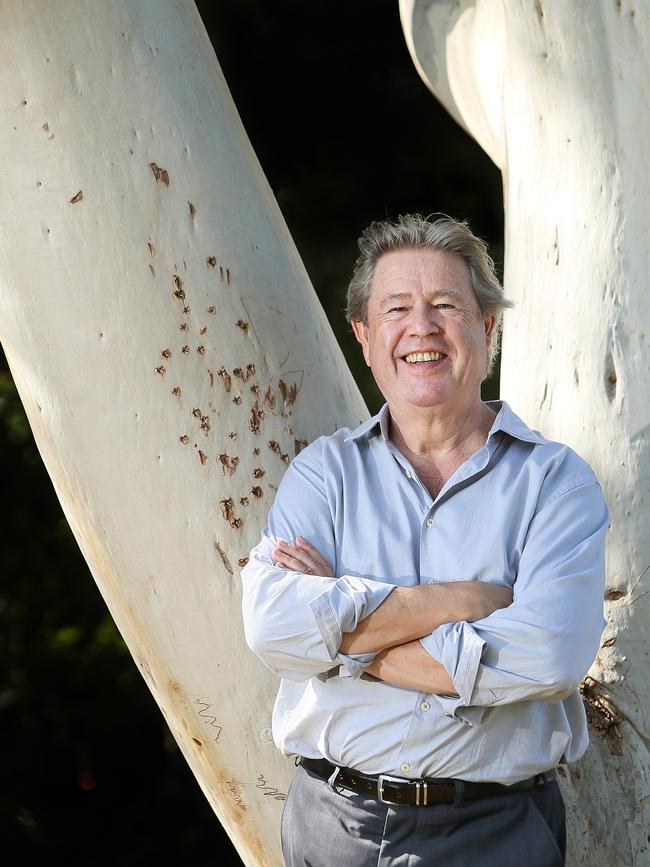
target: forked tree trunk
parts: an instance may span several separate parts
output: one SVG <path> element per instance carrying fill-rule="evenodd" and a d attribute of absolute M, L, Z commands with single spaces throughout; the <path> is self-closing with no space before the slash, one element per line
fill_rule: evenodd
<path fill-rule="evenodd" d="M 650 175 L 647 164 L 650 123 L 650 10 L 647 4 L 620 0 L 585 2 L 526 0 L 400 0 L 402 21 L 411 53 L 422 77 L 450 112 L 478 141 L 503 171 L 506 226 L 505 289 L 517 306 L 505 316 L 501 393 L 527 421 L 550 437 L 569 443 L 592 464 L 603 485 L 612 518 L 608 540 L 607 621 L 601 651 L 584 684 L 584 697 L 590 721 L 591 744 L 586 755 L 562 782 L 569 807 L 570 863 L 602 867 L 650 863 L 649 667 L 650 577 L 650 306 L 648 302 L 650 215 Z"/>
<path fill-rule="evenodd" d="M 271 740 L 270 712 L 278 683 L 245 646 L 240 613 L 240 567 L 263 527 L 274 492 L 291 456 L 314 437 L 368 416 L 244 132 L 194 4 L 172 0 L 4 2 L 0 3 L 1 108 L 0 167 L 0 337 L 42 456 L 71 527 L 115 621 L 197 779 L 247 865 L 280 865 L 279 818 L 293 763 L 280 757 Z"/>

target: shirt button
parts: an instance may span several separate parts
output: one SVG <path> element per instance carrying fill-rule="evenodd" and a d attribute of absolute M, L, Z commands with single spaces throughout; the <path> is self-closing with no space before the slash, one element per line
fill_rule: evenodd
<path fill-rule="evenodd" d="M 420 707 L 421 710 L 427 712 L 430 708 L 430 703 L 426 700 L 421 702 Z"/>
<path fill-rule="evenodd" d="M 405 773 L 409 772 L 411 768 L 410 763 L 406 762 L 405 762 L 400 765 L 400 770 Z"/>
<path fill-rule="evenodd" d="M 413 475 L 411 470 L 409 469 L 406 470 L 406 475 L 408 479 L 412 479 Z"/>
<path fill-rule="evenodd" d="M 430 528 L 434 526 L 435 524 L 435 519 L 433 518 L 428 518 L 426 522 L 427 527 Z"/>

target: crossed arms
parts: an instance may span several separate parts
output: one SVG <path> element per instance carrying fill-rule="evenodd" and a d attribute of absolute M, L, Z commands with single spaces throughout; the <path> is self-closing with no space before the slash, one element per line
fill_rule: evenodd
<path fill-rule="evenodd" d="M 506 588 L 473 580 L 435 583 L 407 587 L 354 575 L 333 576 L 330 564 L 337 562 L 331 511 L 314 467 L 293 463 L 285 475 L 269 518 L 269 525 L 242 572 L 244 625 L 248 644 L 277 675 L 300 682 L 343 665 L 355 677 L 364 671 L 396 685 L 437 695 L 446 712 L 466 718 L 462 710 L 536 699 L 560 700 L 574 691 L 596 655 L 603 625 L 604 543 L 609 516 L 597 482 L 582 479 L 559 488 L 536 513 L 527 530 L 526 544 L 520 556 L 512 601 Z M 312 544 L 290 545 L 280 540 L 296 539 L 299 533 Z"/>
<path fill-rule="evenodd" d="M 395 588 L 373 613 L 358 623 L 354 630 L 344 633 L 339 650 L 345 654 L 362 654 L 376 652 L 376 656 L 365 668 L 366 672 L 390 683 L 433 694 L 457 695 L 453 682 L 445 668 L 425 651 L 419 641 L 445 622 L 465 621 L 472 622 L 488 616 L 497 609 L 508 606 L 512 600 L 512 592 L 507 588 L 480 582 L 458 581 Z M 279 539 L 271 555 L 278 566 L 297 572 L 334 577 L 332 567 L 316 548 L 303 538 L 298 536 L 294 544 Z"/>

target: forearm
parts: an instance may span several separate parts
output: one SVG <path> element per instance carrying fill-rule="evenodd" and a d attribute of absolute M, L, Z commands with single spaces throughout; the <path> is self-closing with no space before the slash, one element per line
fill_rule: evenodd
<path fill-rule="evenodd" d="M 431 658 L 417 640 L 380 652 L 365 671 L 388 683 L 431 694 L 457 696 L 453 681 L 441 663 Z"/>
<path fill-rule="evenodd" d="M 359 622 L 354 630 L 344 633 L 340 648 L 341 653 L 352 654 L 376 652 L 407 643 L 428 635 L 443 624 L 461 620 L 473 621 L 485 616 L 499 607 L 508 605 L 512 599 L 509 589 L 472 581 L 428 583 L 411 587 L 397 587 L 374 612 Z"/>
<path fill-rule="evenodd" d="M 241 572 L 243 585 L 242 606 L 245 633 L 248 645 L 275 674 L 295 680 L 302 680 L 325 672 L 335 667 L 343 630 L 353 630 L 361 618 L 372 612 L 394 590 L 394 586 L 352 576 L 330 577 L 297 573 L 274 566 L 269 556 L 274 542 L 265 535 Z"/>

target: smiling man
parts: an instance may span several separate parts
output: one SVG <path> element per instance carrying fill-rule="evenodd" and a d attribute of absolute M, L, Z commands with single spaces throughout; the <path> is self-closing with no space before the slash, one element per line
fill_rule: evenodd
<path fill-rule="evenodd" d="M 360 254 L 348 292 L 348 318 L 386 402 L 378 414 L 355 430 L 344 429 L 315 441 L 295 458 L 283 478 L 260 541 L 242 573 L 244 624 L 249 645 L 281 680 L 272 721 L 276 746 L 299 763 L 282 816 L 282 845 L 287 867 L 382 867 L 409 865 L 553 867 L 565 863 L 565 817 L 554 769 L 581 756 L 587 747 L 586 718 L 577 687 L 595 656 L 603 626 L 604 546 L 609 514 L 593 471 L 575 452 L 529 428 L 504 401 L 482 402 L 481 385 L 494 359 L 505 301 L 485 246 L 464 223 L 443 216 L 431 222 L 410 214 L 396 222 L 373 223 L 359 239 Z"/>

